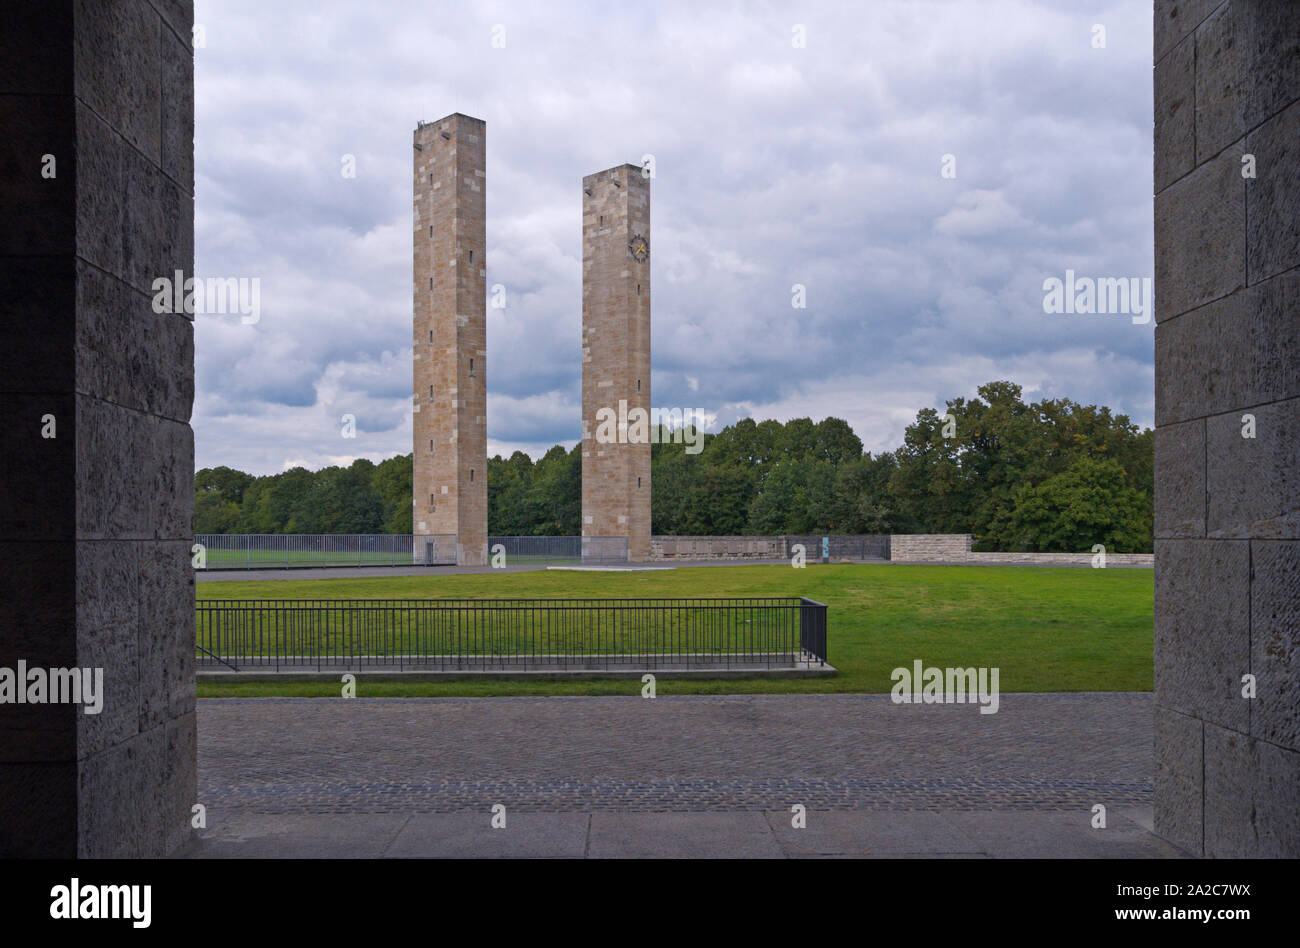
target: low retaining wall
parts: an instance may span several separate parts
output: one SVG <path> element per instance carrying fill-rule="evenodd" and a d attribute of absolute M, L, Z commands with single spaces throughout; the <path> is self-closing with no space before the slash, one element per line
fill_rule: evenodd
<path fill-rule="evenodd" d="M 941 563 L 994 566 L 1091 566 L 1093 553 L 976 553 L 971 550 L 972 539 L 970 533 L 895 533 L 889 539 L 889 559 L 896 563 Z M 697 560 L 785 560 L 789 541 L 804 543 L 809 564 L 821 558 L 821 537 L 679 537 L 659 536 L 650 538 L 650 560 Z M 1156 558 L 1151 553 L 1106 553 L 1106 566 L 1153 567 Z M 831 537 L 831 559 L 836 561 L 835 537 Z"/>
<path fill-rule="evenodd" d="M 1093 553 L 973 552 L 960 562 L 972 564 L 1001 565 L 1068 566 L 1092 566 Z M 1130 566 L 1135 567 L 1154 567 L 1154 554 L 1129 554 L 1107 553 L 1105 559 L 1106 567 Z"/>
<path fill-rule="evenodd" d="M 652 536 L 650 543 L 650 560 L 674 560 L 785 559 L 784 537 L 724 536 L 706 536 L 698 537 L 676 536 Z"/>
<path fill-rule="evenodd" d="M 822 556 L 822 535 L 778 536 L 652 536 L 649 560 L 692 560 L 696 561 L 727 560 L 788 560 L 794 544 L 803 545 L 807 562 L 817 562 Z M 888 537 L 881 535 L 828 535 L 829 559 L 833 561 L 884 560 L 888 558 Z"/>
<path fill-rule="evenodd" d="M 972 538 L 970 534 L 925 534 L 903 535 L 893 534 L 891 538 L 891 560 L 905 562 L 959 562 L 971 552 Z"/>
<path fill-rule="evenodd" d="M 1093 553 L 998 552 L 975 552 L 971 551 L 972 539 L 971 534 L 892 535 L 891 540 L 891 560 L 895 562 L 980 565 L 1079 566 L 1092 566 Z M 1154 567 L 1154 554 L 1128 554 L 1107 552 L 1105 562 L 1106 567 Z"/>

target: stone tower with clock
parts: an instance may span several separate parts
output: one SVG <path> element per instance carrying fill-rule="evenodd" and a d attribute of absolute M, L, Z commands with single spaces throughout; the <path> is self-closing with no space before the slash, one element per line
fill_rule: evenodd
<path fill-rule="evenodd" d="M 485 122 L 457 113 L 433 122 L 421 122 L 414 133 L 413 252 L 413 520 L 417 559 L 423 559 L 428 542 L 433 542 L 439 561 L 447 561 L 449 552 L 435 548 L 455 536 L 455 561 L 462 565 L 487 565 L 485 170 Z"/>
<path fill-rule="evenodd" d="M 582 533 L 584 537 L 628 537 L 629 560 L 642 561 L 649 557 L 651 524 L 650 445 L 649 441 L 651 310 L 650 279 L 650 180 L 637 165 L 626 164 L 584 177 L 582 184 Z"/>

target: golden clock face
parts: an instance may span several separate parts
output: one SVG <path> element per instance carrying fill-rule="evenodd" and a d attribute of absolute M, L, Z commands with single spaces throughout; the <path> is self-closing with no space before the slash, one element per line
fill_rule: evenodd
<path fill-rule="evenodd" d="M 635 235 L 629 243 L 629 251 L 631 256 L 639 262 L 643 262 L 648 258 L 649 250 L 648 241 L 642 235 Z"/>

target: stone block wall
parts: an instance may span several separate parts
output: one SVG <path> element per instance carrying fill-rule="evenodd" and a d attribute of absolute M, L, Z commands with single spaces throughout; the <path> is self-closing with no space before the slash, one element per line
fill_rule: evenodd
<path fill-rule="evenodd" d="M 102 711 L 94 715 L 73 704 L 0 705 L 0 856 L 161 857 L 186 841 L 196 792 L 194 579 L 190 563 L 193 498 L 193 316 L 154 310 L 154 279 L 193 276 L 193 115 L 192 4 L 178 0 L 49 0 L 0 5 L 0 287 L 5 345 L 0 346 L 0 477 L 6 488 L 0 496 L 0 667 L 103 669 Z"/>
<path fill-rule="evenodd" d="M 903 562 L 961 562 L 971 553 L 972 538 L 970 534 L 926 534 L 904 535 L 893 534 L 890 540 L 891 560 Z"/>
<path fill-rule="evenodd" d="M 968 534 L 944 535 L 892 535 L 890 539 L 891 562 L 980 565 L 1065 566 L 1090 567 L 1093 561 L 1093 553 L 1029 553 L 971 552 L 972 537 Z M 650 560 L 785 560 L 790 543 L 797 542 L 805 545 L 807 562 L 816 563 L 821 557 L 820 536 L 787 537 L 727 536 L 653 536 L 650 541 Z M 1107 553 L 1106 567 L 1152 567 L 1153 554 L 1125 554 Z M 831 540 L 832 561 L 843 559 L 836 552 L 835 538 Z"/>
<path fill-rule="evenodd" d="M 1194 853 L 1215 856 L 1300 856 L 1300 462 L 1300 61 L 1300 4 L 1284 0 L 1156 0 L 1154 25 L 1156 382 L 1155 513 L 1156 551 L 1155 672 L 1156 724 L 1156 832 Z M 1245 696 L 1244 676 L 1254 676 L 1256 697 Z"/>
<path fill-rule="evenodd" d="M 653 536 L 650 541 L 650 560 L 666 559 L 707 561 L 712 560 L 780 560 L 785 558 L 784 537 L 722 536 L 689 537 L 685 536 Z"/>
<path fill-rule="evenodd" d="M 1089 552 L 1044 553 L 1040 552 L 973 552 L 971 534 L 937 535 L 896 535 L 891 535 L 891 561 L 903 563 L 931 563 L 976 565 L 1092 567 L 1093 554 Z M 1154 558 L 1152 554 L 1106 553 L 1105 567 L 1152 567 Z"/>
<path fill-rule="evenodd" d="M 1051 566 L 1092 567 L 1094 558 L 1093 553 L 998 552 L 971 552 L 958 561 L 972 565 Z M 1151 568 L 1154 563 L 1154 554 L 1130 554 L 1106 553 L 1105 568 L 1120 567 L 1140 567 Z"/>

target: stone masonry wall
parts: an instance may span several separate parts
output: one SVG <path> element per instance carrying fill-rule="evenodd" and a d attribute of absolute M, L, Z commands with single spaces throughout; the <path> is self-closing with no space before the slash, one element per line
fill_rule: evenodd
<path fill-rule="evenodd" d="M 675 536 L 653 536 L 650 542 L 650 559 L 707 560 L 751 559 L 781 560 L 785 555 L 785 545 L 783 537 L 721 536 L 697 537 Z"/>
<path fill-rule="evenodd" d="M 951 535 L 891 535 L 891 561 L 905 563 L 932 563 L 978 565 L 1074 566 L 1092 566 L 1093 553 L 989 552 L 975 552 L 971 551 L 972 537 L 968 534 Z M 1152 567 L 1154 559 L 1153 554 L 1125 554 L 1107 552 L 1105 562 L 1107 567 Z"/>
<path fill-rule="evenodd" d="M 0 497 L 0 667 L 103 669 L 102 711 L 91 715 L 75 704 L 6 705 L 0 714 L 0 856 L 163 857 L 187 840 L 196 784 L 194 579 L 190 563 L 193 504 L 193 316 L 155 310 L 153 280 L 193 277 L 193 113 L 192 4 L 181 0 L 50 1 L 0 5 L 0 285 L 5 345 L 0 348 L 0 477 L 6 486 Z"/>
<path fill-rule="evenodd" d="M 907 562 L 952 562 L 961 560 L 970 554 L 972 539 L 971 534 L 956 534 L 952 535 L 936 534 L 895 535 L 890 540 L 891 560 Z"/>
<path fill-rule="evenodd" d="M 1300 456 L 1300 34 L 1300 5 L 1289 0 L 1156 0 L 1154 21 L 1156 390 L 1155 494 L 1155 685 L 1156 721 L 1155 830 L 1191 852 L 1211 856 L 1300 856 Z M 1253 676 L 1257 695 L 1249 698 L 1244 676 Z"/>
<path fill-rule="evenodd" d="M 972 552 L 970 534 L 948 535 L 891 535 L 891 562 L 980 565 L 1071 566 L 1091 567 L 1093 560 L 1093 553 L 1068 553 Z M 653 560 L 782 560 L 786 558 L 787 542 L 797 540 L 805 544 L 808 563 L 819 561 L 820 551 L 816 537 L 698 536 L 655 536 L 651 538 L 649 558 Z M 1153 554 L 1125 554 L 1107 553 L 1106 567 L 1152 567 Z"/>

